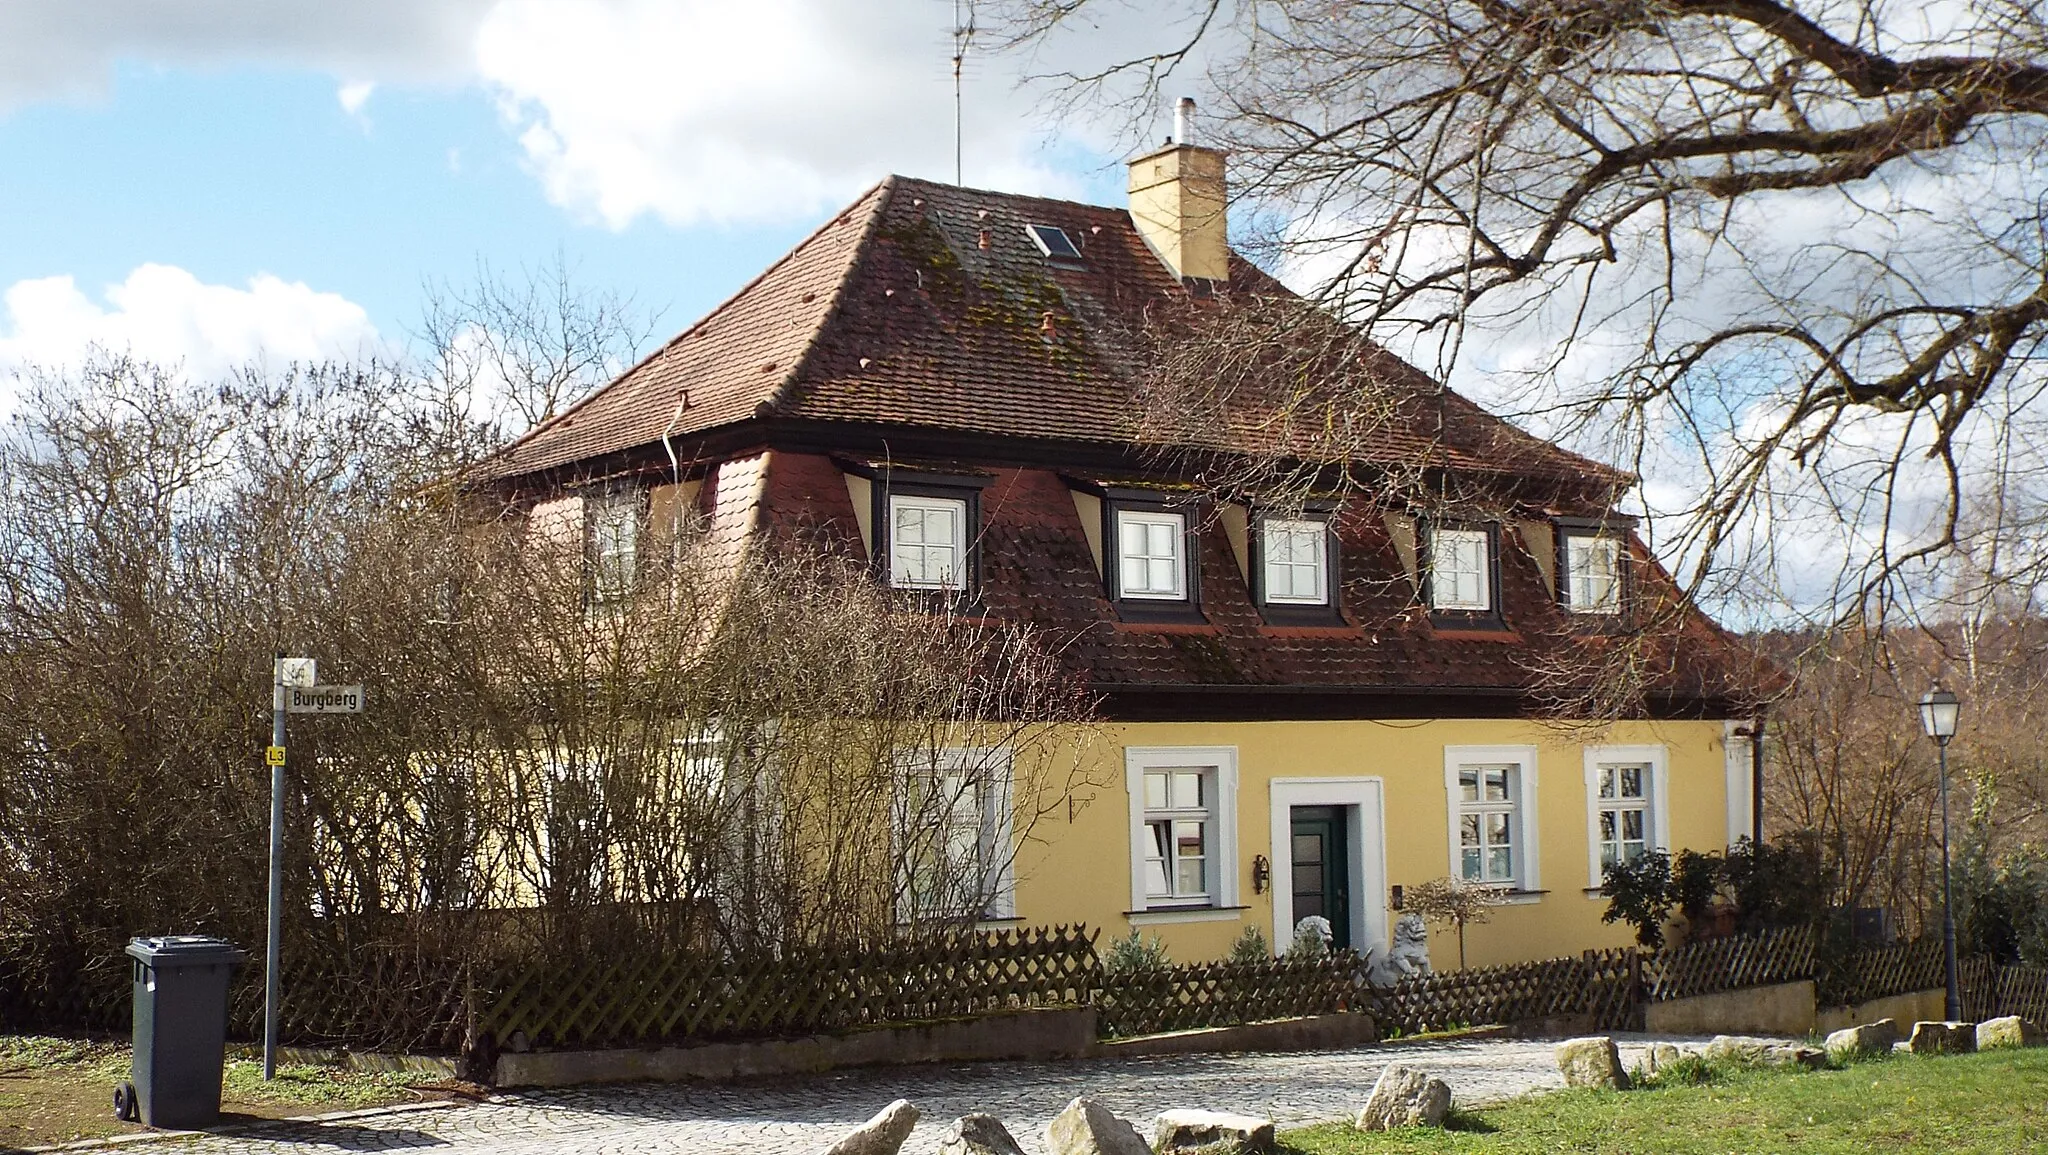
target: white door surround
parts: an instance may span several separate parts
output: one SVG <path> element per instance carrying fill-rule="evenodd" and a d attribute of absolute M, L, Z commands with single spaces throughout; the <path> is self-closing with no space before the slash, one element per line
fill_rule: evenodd
<path fill-rule="evenodd" d="M 1276 778 L 1269 781 L 1273 914 L 1272 948 L 1284 953 L 1293 937 L 1291 808 L 1298 806 L 1340 806 L 1345 808 L 1349 849 L 1350 922 L 1354 949 L 1362 953 L 1384 949 L 1387 942 L 1383 778 L 1375 777 Z"/>

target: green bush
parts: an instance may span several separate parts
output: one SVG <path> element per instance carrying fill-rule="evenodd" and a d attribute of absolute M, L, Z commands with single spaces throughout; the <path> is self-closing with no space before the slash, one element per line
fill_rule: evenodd
<path fill-rule="evenodd" d="M 1112 940 L 1102 959 L 1102 965 L 1106 971 L 1117 972 L 1157 969 L 1169 965 L 1167 948 L 1161 939 L 1145 937 L 1138 928 L 1133 928 L 1128 936 Z"/>

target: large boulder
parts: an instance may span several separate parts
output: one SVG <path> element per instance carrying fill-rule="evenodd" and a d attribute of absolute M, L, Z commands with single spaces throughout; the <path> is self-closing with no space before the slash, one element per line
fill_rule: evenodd
<path fill-rule="evenodd" d="M 1830 1033 L 1824 1041 L 1824 1047 L 1829 1056 L 1842 1060 L 1888 1055 L 1903 1037 L 1895 1020 L 1887 1018 L 1872 1023 L 1852 1027 Z"/>
<path fill-rule="evenodd" d="M 2018 1016 L 2005 1016 L 1978 1023 L 1975 1032 L 1975 1046 L 1978 1051 L 2048 1045 L 2048 1033 L 2032 1021 Z"/>
<path fill-rule="evenodd" d="M 1816 1069 L 1826 1066 L 1827 1052 L 1819 1048 L 1767 1038 L 1722 1035 L 1715 1037 L 1702 1048 L 1701 1056 L 1710 1062 L 1764 1066 L 1797 1066 Z"/>
<path fill-rule="evenodd" d="M 826 1149 L 821 1155 L 896 1155 L 911 1133 L 919 1117 L 919 1112 L 909 1101 L 900 1099 L 893 1102 L 866 1123 L 848 1134 Z"/>
<path fill-rule="evenodd" d="M 1447 1084 L 1419 1069 L 1398 1063 L 1384 1067 L 1365 1105 L 1356 1117 L 1355 1124 L 1361 1130 L 1381 1131 L 1414 1126 L 1440 1126 L 1451 1105 L 1452 1093 Z"/>
<path fill-rule="evenodd" d="M 1557 1062 L 1567 1087 L 1597 1087 L 1625 1090 L 1630 1086 L 1629 1076 L 1622 1065 L 1618 1049 L 1612 1038 L 1603 1036 L 1568 1039 L 1556 1045 L 1555 1053 Z"/>
<path fill-rule="evenodd" d="M 1081 1097 L 1073 1100 L 1046 1128 L 1048 1155 L 1151 1155 L 1151 1151 L 1132 1125 L 1114 1115 L 1108 1108 L 1089 1098 Z"/>
<path fill-rule="evenodd" d="M 1275 1125 L 1272 1120 L 1253 1116 L 1203 1110 L 1171 1110 L 1155 1116 L 1153 1150 L 1158 1153 L 1192 1151 L 1227 1153 L 1255 1153 L 1271 1151 L 1275 1142 Z"/>
<path fill-rule="evenodd" d="M 972 1113 L 956 1120 L 942 1140 L 937 1155 L 1024 1155 L 1022 1148 L 999 1120 L 989 1114 Z"/>
<path fill-rule="evenodd" d="M 1967 1053 L 1976 1050 L 1976 1031 L 1973 1023 L 1952 1021 L 1921 1021 L 1915 1023 L 1909 1042 L 1910 1053 L 1922 1055 Z"/>

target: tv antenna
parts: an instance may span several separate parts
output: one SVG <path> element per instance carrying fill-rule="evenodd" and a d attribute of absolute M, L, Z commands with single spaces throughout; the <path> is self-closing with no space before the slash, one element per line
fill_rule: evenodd
<path fill-rule="evenodd" d="M 954 51 L 952 61 L 955 92 L 955 138 L 956 186 L 964 186 L 963 165 L 963 66 L 966 53 L 976 31 L 973 0 L 954 0 L 954 21 L 952 32 Z"/>

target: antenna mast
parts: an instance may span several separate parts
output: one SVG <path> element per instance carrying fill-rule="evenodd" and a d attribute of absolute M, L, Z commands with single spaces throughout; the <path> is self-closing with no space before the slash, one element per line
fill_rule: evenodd
<path fill-rule="evenodd" d="M 952 60 L 955 89 L 955 140 L 956 186 L 963 186 L 963 64 L 965 55 L 975 31 L 972 0 L 954 0 L 954 23 L 953 30 L 954 53 Z"/>

